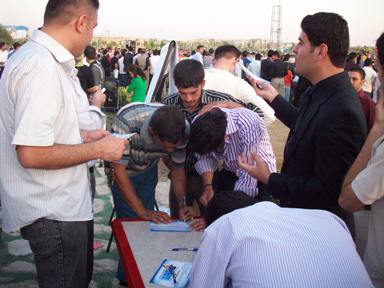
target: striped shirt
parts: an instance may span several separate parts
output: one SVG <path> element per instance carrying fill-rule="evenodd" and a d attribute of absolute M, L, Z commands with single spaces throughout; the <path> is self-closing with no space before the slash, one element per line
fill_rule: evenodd
<path fill-rule="evenodd" d="M 131 133 L 138 133 L 130 139 L 129 149 L 129 153 L 123 156 L 119 163 L 125 166 L 127 170 L 131 170 L 131 175 L 135 172 L 143 171 L 152 167 L 163 157 L 170 156 L 173 166 L 178 167 L 183 167 L 185 162 L 186 150 L 189 135 L 190 127 L 189 123 L 186 120 L 186 127 L 183 141 L 171 152 L 166 151 L 163 146 L 157 143 L 153 137 L 149 134 L 148 129 L 151 117 L 156 110 L 163 105 L 158 103 L 145 104 L 141 103 L 131 103 L 121 108 L 113 119 L 112 128 L 113 132 L 124 134 Z"/>
<path fill-rule="evenodd" d="M 91 196 L 87 174 L 87 165 L 83 164 L 71 167 L 51 170 L 39 169 L 25 169 L 19 164 L 15 146 L 20 145 L 39 147 L 51 146 L 55 144 L 70 145 L 81 144 L 79 121 L 75 97 L 85 96 L 79 83 L 73 55 L 57 41 L 42 31 L 37 30 L 26 44 L 22 46 L 14 56 L 8 61 L 0 83 L 0 96 L 1 100 L 0 111 L 0 188 L 3 216 L 3 230 L 9 232 L 30 224 L 40 218 L 62 221 L 85 221 L 93 219 Z"/>
<path fill-rule="evenodd" d="M 204 155 L 195 154 L 197 159 L 195 166 L 196 170 L 200 175 L 209 171 L 214 172 L 218 167 L 218 161 L 224 160 L 224 169 L 234 173 L 239 177 L 235 184 L 234 190 L 242 191 L 251 196 L 256 196 L 258 193 L 257 184 L 257 180 L 251 176 L 244 170 L 239 167 L 237 160 L 239 155 L 246 155 L 255 150 L 261 158 L 266 161 L 270 171 L 272 172 L 276 171 L 276 161 L 264 121 L 256 114 L 244 108 L 229 109 L 219 108 L 226 113 L 227 119 L 226 135 L 224 141 L 224 152 L 219 152 L 215 151 Z"/>
<path fill-rule="evenodd" d="M 358 254 L 354 243 L 344 222 L 333 214 L 323 210 L 282 208 L 271 202 L 261 202 L 251 206 L 237 210 L 223 216 L 210 225 L 204 232 L 201 245 L 194 259 L 189 287 L 194 288 L 212 288 L 235 287 L 247 288 L 262 287 L 292 287 L 296 288 L 327 287 L 337 288 L 364 287 L 373 287 L 368 275 Z"/>
<path fill-rule="evenodd" d="M 251 110 L 255 112 L 256 106 L 250 103 L 246 104 L 238 100 L 227 94 L 212 90 L 202 90 L 201 101 L 200 105 L 193 112 L 189 112 L 184 106 L 181 98 L 179 93 L 175 93 L 163 99 L 161 102 L 166 105 L 179 107 L 183 112 L 188 122 L 191 124 L 193 120 L 197 115 L 202 108 L 206 105 L 213 102 L 225 101 L 229 101 L 237 103 L 244 106 Z M 186 173 L 194 173 L 195 169 L 194 167 L 196 162 L 196 158 L 193 152 L 187 149 L 186 168 Z"/>

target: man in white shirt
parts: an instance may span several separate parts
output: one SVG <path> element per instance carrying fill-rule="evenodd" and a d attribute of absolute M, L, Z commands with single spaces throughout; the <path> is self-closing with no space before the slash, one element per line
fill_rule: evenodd
<path fill-rule="evenodd" d="M 364 209 L 365 205 L 371 205 L 367 245 L 365 250 L 364 263 L 373 282 L 376 287 L 384 287 L 384 187 L 384 96 L 384 89 L 381 87 L 381 96 L 376 104 L 376 108 L 375 121 L 361 151 L 352 165 L 346 176 L 342 186 L 342 191 L 339 200 L 340 206 L 348 211 L 353 212 Z M 378 67 L 380 81 L 384 84 L 384 32 L 377 41 Z"/>
<path fill-rule="evenodd" d="M 202 64 L 203 64 L 203 58 L 202 54 L 204 50 L 204 46 L 202 45 L 198 45 L 196 51 L 196 53 L 195 54 L 191 56 L 191 59 L 198 61 Z"/>
<path fill-rule="evenodd" d="M 37 276 L 40 287 L 88 287 L 92 274 L 93 257 L 92 250 L 93 230 L 91 194 L 89 188 L 86 162 L 100 158 L 109 161 L 119 160 L 125 148 L 126 141 L 114 137 L 104 130 L 81 131 L 75 97 L 84 97 L 83 92 L 76 75 L 74 56 L 80 56 L 84 48 L 91 39 L 97 22 L 97 11 L 99 4 L 97 0 L 65 1 L 49 0 L 46 8 L 43 27 L 35 32 L 31 38 L 7 63 L 0 85 L 1 106 L 0 111 L 0 175 L 3 216 L 3 230 L 9 232 L 20 229 L 22 236 L 28 240 L 34 255 L 37 271 Z"/>
<path fill-rule="evenodd" d="M 240 192 L 227 191 L 217 194 L 208 205 L 205 219 L 209 226 L 204 232 L 201 245 L 194 259 L 189 287 L 195 288 L 213 288 L 236 287 L 246 288 L 263 287 L 334 287 L 373 287 L 368 275 L 358 254 L 351 236 L 344 222 L 334 214 L 323 210 L 282 208 L 271 202 L 260 202 L 253 205 L 254 199 Z"/>
<path fill-rule="evenodd" d="M 248 68 L 255 76 L 260 77 L 261 61 L 262 55 L 258 53 L 255 56 L 255 60 L 250 63 L 248 67 Z"/>
<path fill-rule="evenodd" d="M 258 107 L 257 112 L 261 118 L 263 118 L 267 126 L 275 120 L 274 110 L 266 103 L 264 99 L 257 95 L 254 89 L 244 80 L 234 75 L 235 68 L 241 54 L 239 50 L 233 45 L 224 45 L 217 48 L 214 55 L 213 68 L 207 69 L 205 72 L 205 88 L 208 89 L 226 93 L 245 103 L 251 103 Z"/>
<path fill-rule="evenodd" d="M 365 93 L 371 97 L 372 95 L 372 89 L 373 84 L 377 78 L 377 76 L 378 76 L 376 72 L 372 67 L 372 59 L 369 58 L 365 60 L 365 63 L 363 69 L 365 73 L 365 81 L 363 85 L 362 89 Z"/>
<path fill-rule="evenodd" d="M 4 65 L 8 58 L 8 47 L 6 43 L 4 42 L 0 42 L 0 79 L 4 68 Z"/>

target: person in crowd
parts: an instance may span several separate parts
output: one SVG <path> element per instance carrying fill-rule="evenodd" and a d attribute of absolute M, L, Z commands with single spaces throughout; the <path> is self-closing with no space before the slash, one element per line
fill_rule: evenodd
<path fill-rule="evenodd" d="M 341 189 L 341 185 L 345 175 L 363 145 L 367 131 L 365 118 L 358 99 L 347 75 L 344 71 L 344 65 L 349 46 L 349 37 L 348 24 L 340 15 L 333 13 L 320 12 L 303 18 L 301 25 L 302 31 L 299 37 L 299 42 L 294 49 L 296 56 L 296 73 L 310 81 L 312 87 L 303 94 L 300 108 L 296 108 L 286 101 L 270 84 L 260 81 L 252 81 L 257 94 L 265 98 L 275 110 L 277 116 L 290 130 L 285 149 L 283 165 L 280 173 L 271 173 L 266 164 L 258 155 L 254 155 L 256 165 L 240 165 L 259 181 L 267 185 L 269 191 L 273 197 L 280 200 L 280 204 L 284 207 L 319 209 L 324 209 L 334 213 L 346 222 L 353 234 L 354 228 L 353 215 L 340 207 L 337 202 Z"/>
<path fill-rule="evenodd" d="M 91 69 L 95 84 L 100 87 L 103 87 L 105 78 L 105 72 L 103 66 L 99 64 L 96 60 L 96 50 L 95 48 L 91 46 L 87 46 L 84 51 L 84 55 L 86 58 L 86 60 L 89 65 L 90 69 Z"/>
<path fill-rule="evenodd" d="M 195 52 L 191 57 L 191 59 L 198 61 L 202 64 L 203 64 L 203 52 L 205 49 L 203 45 L 198 45 Z"/>
<path fill-rule="evenodd" d="M 362 89 L 368 96 L 372 98 L 373 86 L 374 83 L 377 78 L 377 73 L 373 68 L 372 66 L 373 62 L 371 58 L 367 58 L 364 63 L 364 65 L 363 69 L 365 73 L 365 80 Z"/>
<path fill-rule="evenodd" d="M 261 78 L 265 79 L 267 81 L 271 82 L 273 76 L 274 70 L 273 60 L 272 58 L 274 50 L 268 50 L 267 54 L 267 58 L 261 61 L 260 74 Z"/>
<path fill-rule="evenodd" d="M 152 79 L 156 68 L 159 62 L 160 58 L 160 50 L 156 49 L 154 49 L 152 54 L 150 58 L 149 59 L 150 66 L 149 83 L 149 85 Z"/>
<path fill-rule="evenodd" d="M 355 245 L 344 222 L 339 218 L 328 211 L 290 208 L 282 208 L 271 202 L 260 202 L 255 204 L 255 199 L 239 191 L 224 191 L 215 195 L 208 205 L 205 219 L 209 225 L 203 235 L 201 244 L 193 261 L 190 283 L 188 287 L 197 288 L 219 287 L 223 288 L 228 286 L 245 288 L 264 287 L 338 287 L 342 288 L 357 287 L 373 287 L 368 275 L 360 258 L 356 251 Z"/>
<path fill-rule="evenodd" d="M 255 61 L 253 61 L 249 64 L 248 69 L 249 69 L 251 73 L 258 77 L 260 77 L 261 61 L 262 55 L 260 53 L 256 53 L 255 56 Z"/>
<path fill-rule="evenodd" d="M 79 126 L 78 112 L 73 99 L 84 94 L 77 79 L 74 57 L 81 55 L 86 45 L 92 39 L 93 31 L 97 24 L 97 12 L 100 3 L 96 0 L 49 0 L 46 6 L 43 27 L 35 31 L 28 42 L 22 46 L 16 54 L 10 58 L 0 83 L 0 153 L 2 158 L 0 162 L 0 173 L 3 225 L 3 231 L 10 232 L 20 229 L 22 237 L 28 241 L 34 256 L 39 287 L 88 287 L 92 277 L 93 257 L 93 220 L 91 194 L 89 187 L 86 161 L 98 159 L 116 161 L 120 159 L 127 143 L 125 140 L 114 137 L 104 130 L 82 131 Z"/>
<path fill-rule="evenodd" d="M 129 74 L 131 79 L 132 79 L 127 89 L 128 92 L 133 94 L 132 95 L 131 102 L 143 102 L 145 101 L 146 93 L 146 76 L 144 72 L 139 66 L 135 65 L 129 65 L 127 69 L 127 73 Z"/>
<path fill-rule="evenodd" d="M 213 68 L 205 70 L 205 88 L 208 89 L 217 91 L 228 94 L 245 103 L 251 103 L 258 107 L 256 111 L 265 122 L 267 126 L 275 120 L 274 111 L 261 97 L 257 95 L 254 89 L 244 80 L 234 75 L 235 68 L 241 54 L 239 50 L 234 45 L 223 45 L 215 49 Z"/>
<path fill-rule="evenodd" d="M 4 42 L 0 42 L 0 78 L 1 78 L 4 68 L 5 62 L 7 61 L 8 57 L 8 45 Z"/>
<path fill-rule="evenodd" d="M 203 192 L 199 200 L 206 207 L 214 194 L 226 190 L 235 190 L 242 191 L 255 198 L 259 193 L 257 180 L 250 175 L 238 165 L 237 158 L 254 150 L 258 151 L 261 157 L 265 162 L 268 170 L 271 174 L 276 171 L 276 161 L 265 124 L 258 115 L 244 108 L 227 109 L 223 108 L 214 108 L 209 111 L 196 118 L 192 123 L 189 144 L 189 148 L 195 153 L 197 160 L 195 166 L 197 172 L 201 175 L 203 184 Z M 224 162 L 222 170 L 218 172 L 216 181 L 213 183 L 214 172 L 218 169 L 218 165 L 221 160 Z"/>
<path fill-rule="evenodd" d="M 208 51 L 204 50 L 203 59 L 203 63 L 204 69 L 208 69 L 212 67 L 213 59 L 214 49 L 212 48 L 211 47 Z"/>
<path fill-rule="evenodd" d="M 122 87 L 127 87 L 128 85 L 128 80 L 127 73 L 124 69 L 125 65 L 124 64 L 125 55 L 127 52 L 127 50 L 126 49 L 122 49 L 121 52 L 121 56 L 118 60 L 118 65 L 119 73 L 118 77 L 119 81 L 119 85 Z"/>
<path fill-rule="evenodd" d="M 109 54 L 109 49 L 103 49 L 102 51 L 102 55 L 100 60 L 100 64 L 103 68 L 104 69 L 105 77 L 110 77 L 111 75 L 112 70 L 111 63 L 111 58 Z"/>
<path fill-rule="evenodd" d="M 256 107 L 250 103 L 246 104 L 238 100 L 227 94 L 212 90 L 208 90 L 204 89 L 205 81 L 205 71 L 202 64 L 197 61 L 190 59 L 186 59 L 181 61 L 175 66 L 173 74 L 176 87 L 179 91 L 161 100 L 163 104 L 179 107 L 184 114 L 190 125 L 199 112 L 208 110 L 215 106 L 220 105 L 221 107 L 232 108 L 246 107 L 254 111 Z M 193 152 L 187 148 L 187 155 L 185 165 L 185 170 L 187 179 L 186 194 L 186 202 L 187 206 L 192 206 L 195 200 L 197 202 L 201 214 L 204 214 L 204 206 L 198 201 L 203 191 L 203 186 L 201 176 L 196 172 L 195 165 L 196 159 Z M 178 204 L 171 188 L 169 196 L 171 215 L 176 218 L 178 214 Z M 196 222 L 193 228 L 197 229 L 202 228 Z"/>
<path fill-rule="evenodd" d="M 186 186 L 184 167 L 186 149 L 190 127 L 181 110 L 176 107 L 153 104 L 133 103 L 122 108 L 113 119 L 112 128 L 115 133 L 137 133 L 130 140 L 129 149 L 120 161 L 112 164 L 112 176 L 111 187 L 117 218 L 141 218 L 153 221 L 157 223 L 169 223 L 171 219 L 168 214 L 160 211 L 154 211 L 155 199 L 155 189 L 158 177 L 157 164 L 161 157 L 169 157 L 170 161 L 172 185 L 176 195 L 179 206 L 179 218 L 184 219 L 186 212 L 184 201 L 184 193 Z M 125 279 L 121 264 L 118 266 L 117 277 L 124 285 Z"/>
<path fill-rule="evenodd" d="M 130 65 L 134 64 L 134 60 L 133 60 L 135 56 L 134 53 L 134 48 L 131 46 L 127 46 L 127 53 L 125 54 L 123 62 L 124 66 L 124 71 L 127 71 L 127 69 Z M 132 79 L 131 78 L 129 74 L 127 74 L 127 85 L 125 86 L 128 86 Z"/>
<path fill-rule="evenodd" d="M 375 105 L 371 97 L 366 94 L 362 89 L 365 82 L 365 78 L 366 76 L 365 72 L 361 67 L 356 65 L 348 71 L 348 75 L 352 85 L 356 92 L 359 98 L 362 109 L 365 116 L 368 132 L 372 128 L 375 118 Z"/>
<path fill-rule="evenodd" d="M 343 182 L 339 203 L 345 209 L 352 212 L 364 209 L 365 205 L 371 205 L 371 209 L 369 217 L 369 226 L 367 243 L 364 256 L 364 262 L 375 287 L 384 287 L 384 182 L 383 176 L 384 166 L 384 89 L 381 87 L 381 96 L 376 104 L 376 115 L 374 124 L 358 156 L 349 170 Z M 378 73 L 381 83 L 384 83 L 384 32 L 378 39 L 376 43 L 377 51 L 377 65 Z"/>
<path fill-rule="evenodd" d="M 291 55 L 288 54 L 284 55 L 284 64 L 286 67 L 286 69 L 285 69 L 287 73 L 284 77 L 284 97 L 288 102 L 290 101 L 291 89 L 292 84 L 294 76 L 293 77 L 293 73 L 291 69 L 289 69 L 289 65 L 290 63 L 288 62 L 290 58 L 290 56 Z"/>
<path fill-rule="evenodd" d="M 345 66 L 345 71 L 348 71 L 353 67 L 357 65 L 357 55 L 358 57 L 357 53 L 353 52 L 349 53 L 346 59 Z"/>
<path fill-rule="evenodd" d="M 111 66 L 110 64 L 112 74 L 113 74 L 112 76 L 117 79 L 118 79 L 119 70 L 118 69 L 118 61 L 121 56 L 120 52 L 119 50 L 115 50 L 113 54 L 114 55 L 111 59 Z"/>
<path fill-rule="evenodd" d="M 280 53 L 277 51 L 273 51 L 272 55 L 273 65 L 274 67 L 272 75 L 271 83 L 272 85 L 277 91 L 280 95 L 285 96 L 284 82 L 284 78 L 287 73 L 287 65 L 282 61 L 280 57 Z"/>

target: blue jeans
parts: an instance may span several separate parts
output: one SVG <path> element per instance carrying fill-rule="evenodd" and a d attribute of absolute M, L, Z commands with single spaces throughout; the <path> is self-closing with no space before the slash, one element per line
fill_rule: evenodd
<path fill-rule="evenodd" d="M 284 93 L 285 91 L 284 95 L 284 99 L 288 101 L 289 103 L 290 97 L 290 86 L 284 86 Z"/>
<path fill-rule="evenodd" d="M 140 199 L 146 209 L 154 211 L 155 199 L 155 190 L 158 180 L 157 164 L 155 166 L 146 171 L 134 176 L 130 176 L 129 178 L 134 188 L 137 195 Z M 117 218 L 140 218 L 131 208 L 125 201 L 116 183 L 111 188 Z M 119 263 L 116 277 L 121 281 L 126 282 L 123 269 L 120 261 Z"/>
<path fill-rule="evenodd" d="M 32 250 L 37 271 L 38 284 L 40 288 L 74 288 L 87 288 L 92 278 L 93 262 L 93 220 L 80 222 L 68 222 L 52 220 L 42 218 L 29 225 L 24 227 L 20 230 L 22 237 L 28 241 Z"/>

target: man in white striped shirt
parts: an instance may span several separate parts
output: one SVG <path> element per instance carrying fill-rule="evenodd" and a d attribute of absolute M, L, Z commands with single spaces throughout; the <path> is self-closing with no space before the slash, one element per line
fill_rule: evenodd
<path fill-rule="evenodd" d="M 74 57 L 82 54 L 84 48 L 91 39 L 97 20 L 98 0 L 49 0 L 47 5 L 44 17 L 44 26 L 39 30 L 35 31 L 31 38 L 7 63 L 0 85 L 0 152 L 1 156 L 0 169 L 1 194 L 3 214 L 3 230 L 9 232 L 20 229 L 22 236 L 28 241 L 34 254 L 39 287 L 88 287 L 92 276 L 93 258 L 93 222 L 92 205 L 87 173 L 87 161 L 98 159 L 113 161 L 119 160 L 125 148 L 126 141 L 114 137 L 104 130 L 81 131 L 80 122 L 84 124 L 81 111 L 76 109 L 76 97 L 84 96 L 78 80 Z"/>
<path fill-rule="evenodd" d="M 239 156 L 246 154 L 253 150 L 257 150 L 265 162 L 268 163 L 268 167 L 271 172 L 276 170 L 276 161 L 264 121 L 256 114 L 244 108 L 227 109 L 223 108 L 214 108 L 195 119 L 192 125 L 189 146 L 192 151 L 196 153 L 197 161 L 195 165 L 196 171 L 202 176 L 203 182 L 203 191 L 200 201 L 205 207 L 213 195 L 214 191 L 219 192 L 225 190 L 235 190 L 242 191 L 253 197 L 258 196 L 257 180 L 249 175 L 247 172 L 239 167 L 237 160 Z M 220 159 L 224 161 L 224 169 L 218 173 L 218 179 L 213 183 L 213 173 L 217 170 Z"/>
<path fill-rule="evenodd" d="M 335 215 L 327 211 L 317 210 L 286 208 L 282 208 L 271 202 L 260 202 L 253 205 L 250 197 L 239 192 L 228 192 L 216 194 L 207 207 L 206 220 L 207 224 L 213 222 L 204 232 L 201 245 L 194 259 L 189 288 L 206 288 L 239 287 L 244 288 L 267 287 L 293 287 L 297 288 L 320 287 L 344 288 L 357 287 L 373 287 L 368 275 L 358 254 L 348 229 L 343 221 Z"/>

